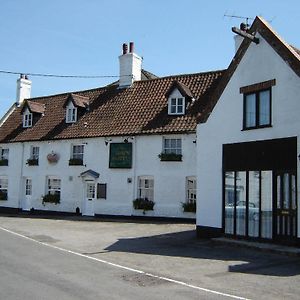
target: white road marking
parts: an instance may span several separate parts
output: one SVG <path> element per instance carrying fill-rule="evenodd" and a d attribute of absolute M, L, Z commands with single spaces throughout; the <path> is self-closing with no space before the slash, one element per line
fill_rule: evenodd
<path fill-rule="evenodd" d="M 250 300 L 250 299 L 230 294 L 224 293 L 209 289 L 189 284 L 182 281 L 175 280 L 170 278 L 156 275 L 139 270 L 114 263 L 104 260 L 87 255 L 77 252 L 66 249 L 42 242 L 36 240 L 27 236 L 18 233 L 2 227 L 0 229 L 4 231 L 19 237 L 26 239 L 44 246 L 48 247 L 78 256 L 105 264 L 111 266 L 132 272 L 145 275 L 154 278 L 162 280 L 193 289 L 213 294 L 234 299 L 245 300 Z"/>

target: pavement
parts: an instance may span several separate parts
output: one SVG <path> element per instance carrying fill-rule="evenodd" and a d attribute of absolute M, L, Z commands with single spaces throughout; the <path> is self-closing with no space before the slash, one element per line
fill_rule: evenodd
<path fill-rule="evenodd" d="M 129 220 L 73 217 L 2 215 L 0 219 L 0 299 L 80 299 L 208 299 L 299 299 L 300 289 L 300 261 L 298 257 L 286 255 L 282 252 L 272 252 L 258 251 L 246 245 L 242 246 L 228 244 L 228 240 L 219 240 L 197 239 L 194 224 Z M 14 296 L 10 296 L 12 284 L 16 287 Z M 91 289 L 91 298 L 87 293 Z M 22 293 L 28 297 L 19 297 Z M 42 292 L 49 290 L 49 295 Z"/>

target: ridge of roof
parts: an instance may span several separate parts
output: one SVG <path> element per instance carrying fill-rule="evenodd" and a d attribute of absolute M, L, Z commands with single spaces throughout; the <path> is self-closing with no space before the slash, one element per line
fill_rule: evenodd
<path fill-rule="evenodd" d="M 298 49 L 290 45 L 280 37 L 280 35 L 274 30 L 272 28 L 269 23 L 259 16 L 256 17 L 249 30 L 249 32 L 256 33 L 258 32 L 279 55 L 291 68 L 300 78 L 300 53 L 297 51 Z M 235 54 L 223 76 L 220 81 L 218 86 L 212 94 L 210 104 L 206 108 L 202 114 L 197 118 L 197 123 L 205 123 L 222 94 L 240 62 L 251 44 L 251 40 L 244 38 L 239 48 Z"/>

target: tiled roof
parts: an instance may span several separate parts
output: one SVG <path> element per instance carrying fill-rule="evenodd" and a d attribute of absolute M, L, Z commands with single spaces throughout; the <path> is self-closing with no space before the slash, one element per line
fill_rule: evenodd
<path fill-rule="evenodd" d="M 65 104 L 70 101 L 72 101 L 74 105 L 74 106 L 78 107 L 85 108 L 88 106 L 89 102 L 89 97 L 84 96 L 72 93 L 67 97 Z"/>
<path fill-rule="evenodd" d="M 192 98 L 193 96 L 192 92 L 190 91 L 189 87 L 182 83 L 178 81 L 174 81 L 174 82 L 169 89 L 166 94 L 167 97 L 173 92 L 176 87 L 180 92 L 181 92 L 182 96 Z"/>
<path fill-rule="evenodd" d="M 28 106 L 27 107 L 29 108 L 30 112 L 35 113 L 43 114 L 45 110 L 45 107 L 43 103 L 40 103 L 28 100 L 26 101 L 25 99 L 24 107 Z"/>
<path fill-rule="evenodd" d="M 290 67 L 300 78 L 300 50 L 290 45 L 283 40 L 271 27 L 262 17 L 257 16 L 254 21 L 250 29 L 249 28 L 249 33 L 254 34 L 258 32 Z M 227 85 L 246 52 L 251 43 L 250 39 L 244 38 L 244 39 L 226 71 L 225 71 L 219 84 L 212 94 L 210 103 L 206 107 L 204 112 L 200 115 L 197 121 L 200 123 L 206 122 L 213 109 L 220 98 Z"/>
<path fill-rule="evenodd" d="M 166 77 L 134 82 L 131 88 L 119 89 L 116 84 L 100 88 L 77 92 L 71 94 L 90 98 L 89 106 L 76 123 L 69 124 L 65 122 L 65 111 L 64 104 L 70 93 L 30 99 L 30 102 L 45 105 L 45 114 L 30 128 L 22 128 L 22 117 L 19 107 L 12 113 L 0 128 L 0 142 L 15 142 L 35 140 L 45 140 L 107 136 L 123 136 L 130 135 L 176 133 L 195 132 L 197 123 L 196 119 L 202 112 L 210 100 L 210 95 L 222 76 L 223 71 L 210 72 Z M 185 115 L 173 116 L 168 116 L 168 101 L 166 93 L 175 81 L 182 82 L 191 92 L 196 100 L 188 107 Z"/>

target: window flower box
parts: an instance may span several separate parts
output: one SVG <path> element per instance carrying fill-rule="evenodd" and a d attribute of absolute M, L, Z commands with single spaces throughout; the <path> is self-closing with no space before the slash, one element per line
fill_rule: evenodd
<path fill-rule="evenodd" d="M 81 159 L 75 158 L 73 158 L 69 160 L 69 165 L 73 165 L 71 166 L 78 165 L 83 165 L 83 160 Z"/>
<path fill-rule="evenodd" d="M 0 166 L 8 166 L 8 159 L 1 159 L 0 162 Z"/>
<path fill-rule="evenodd" d="M 170 153 L 161 153 L 157 156 L 159 157 L 161 161 L 182 161 L 182 154 Z"/>
<path fill-rule="evenodd" d="M 43 196 L 42 201 L 43 205 L 45 203 L 50 203 L 59 204 L 60 202 L 60 195 L 58 194 L 47 194 Z"/>
<path fill-rule="evenodd" d="M 196 213 L 196 201 L 188 201 L 190 202 L 186 202 L 182 203 L 182 207 L 184 212 L 189 212 Z"/>
<path fill-rule="evenodd" d="M 7 200 L 7 193 L 5 192 L 0 191 L 0 200 Z"/>
<path fill-rule="evenodd" d="M 27 159 L 27 165 L 30 166 L 37 166 L 39 164 L 38 159 Z"/>
<path fill-rule="evenodd" d="M 145 211 L 153 210 L 153 208 L 155 204 L 155 202 L 150 200 L 141 198 L 136 198 L 138 199 L 133 200 L 133 205 L 134 209 L 139 210 L 137 209 L 143 210 L 144 215 L 145 213 Z"/>

